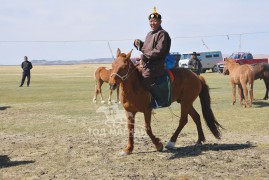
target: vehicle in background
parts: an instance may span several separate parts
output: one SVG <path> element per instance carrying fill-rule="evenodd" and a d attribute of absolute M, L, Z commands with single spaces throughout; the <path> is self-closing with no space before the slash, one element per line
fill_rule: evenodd
<path fill-rule="evenodd" d="M 252 54 L 249 52 L 238 52 L 234 53 L 231 53 L 233 54 L 229 56 L 229 58 L 233 59 L 239 64 L 247 64 L 264 63 L 268 63 L 268 59 L 266 58 L 258 59 L 254 59 Z M 223 72 L 224 66 L 224 61 L 222 60 L 217 63 L 218 70 L 221 74 Z"/>
<path fill-rule="evenodd" d="M 220 60 L 224 60 L 223 59 L 221 51 L 205 51 L 203 52 L 196 52 L 197 54 L 197 58 L 201 61 L 202 65 L 202 73 L 205 73 L 206 71 L 211 69 L 213 73 L 218 71 L 217 64 Z M 179 63 L 179 67 L 188 68 L 189 68 L 188 64 L 191 58 L 193 52 L 189 52 L 181 54 L 181 57 Z"/>

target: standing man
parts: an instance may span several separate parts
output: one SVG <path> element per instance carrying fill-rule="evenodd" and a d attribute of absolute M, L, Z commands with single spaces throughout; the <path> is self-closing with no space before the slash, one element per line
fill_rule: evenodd
<path fill-rule="evenodd" d="M 135 47 L 142 52 L 140 63 L 140 69 L 142 73 L 143 79 L 142 77 L 142 82 L 145 87 L 159 103 L 160 107 L 162 104 L 166 102 L 161 93 L 160 88 L 155 82 L 156 78 L 164 75 L 165 71 L 165 58 L 169 53 L 171 44 L 171 40 L 169 35 L 166 31 L 162 29 L 161 22 L 162 24 L 162 19 L 161 15 L 157 12 L 155 6 L 152 12 L 148 17 L 151 30 L 146 37 L 145 42 L 140 41 L 142 40 L 137 39 L 133 42 Z"/>
<path fill-rule="evenodd" d="M 201 61 L 197 58 L 197 54 L 198 53 L 194 52 L 192 53 L 192 57 L 189 62 L 188 65 L 191 70 L 192 71 L 198 75 L 200 75 L 202 67 Z"/>
<path fill-rule="evenodd" d="M 22 76 L 21 83 L 19 87 L 22 87 L 24 83 L 26 76 L 27 78 L 27 85 L 29 88 L 30 82 L 30 76 L 31 78 L 30 73 L 30 71 L 32 68 L 33 67 L 31 62 L 29 60 L 28 62 L 28 57 L 26 56 L 24 56 L 24 60 L 21 65 L 21 67 L 23 70 Z"/>

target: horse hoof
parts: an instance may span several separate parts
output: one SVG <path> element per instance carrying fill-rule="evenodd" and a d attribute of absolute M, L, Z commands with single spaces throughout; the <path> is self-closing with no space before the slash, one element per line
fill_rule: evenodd
<path fill-rule="evenodd" d="M 131 154 L 131 152 L 128 152 L 122 151 L 118 154 L 121 156 L 126 156 Z"/>
<path fill-rule="evenodd" d="M 120 100 L 119 102 L 118 100 L 118 104 L 121 104 Z"/>
<path fill-rule="evenodd" d="M 163 150 L 163 144 L 160 142 L 157 148 L 158 153 L 159 152 L 162 152 Z"/>
<path fill-rule="evenodd" d="M 195 145 L 195 146 L 199 146 L 203 144 L 201 143 L 203 142 L 197 141 Z"/>
<path fill-rule="evenodd" d="M 103 104 L 106 102 L 103 100 L 100 102 Z"/>
<path fill-rule="evenodd" d="M 110 101 L 108 101 L 108 105 L 111 105 L 113 103 Z"/>
<path fill-rule="evenodd" d="M 171 149 L 175 147 L 175 142 L 173 142 L 169 141 L 165 147 L 168 149 Z"/>
<path fill-rule="evenodd" d="M 97 101 L 95 100 L 93 100 L 93 103 L 97 103 Z"/>

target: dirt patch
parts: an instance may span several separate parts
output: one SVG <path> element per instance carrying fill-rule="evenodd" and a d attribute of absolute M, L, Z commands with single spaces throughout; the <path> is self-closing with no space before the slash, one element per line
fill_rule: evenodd
<path fill-rule="evenodd" d="M 44 134 L 39 135 L 23 134 L 11 135 L 1 134 L 1 163 L 0 163 L 2 179 L 22 178 L 53 179 L 109 179 L 113 178 L 118 179 L 159 179 L 198 178 L 200 177 L 212 179 L 221 178 L 267 178 L 269 174 L 269 151 L 267 137 L 262 137 L 255 134 L 244 136 L 232 133 L 226 133 L 224 139 L 218 143 L 214 140 L 210 140 L 204 145 L 194 146 L 193 134 L 189 133 L 185 133 L 185 137 L 180 137 L 177 147 L 169 150 L 165 148 L 163 152 L 157 152 L 154 147 L 149 138 L 143 137 L 139 138 L 135 138 L 135 149 L 133 154 L 128 156 L 119 156 L 119 152 L 125 145 L 127 138 L 120 137 L 106 138 L 89 136 L 88 132 L 84 131 L 80 136 L 70 136 L 62 135 L 52 136 Z"/>

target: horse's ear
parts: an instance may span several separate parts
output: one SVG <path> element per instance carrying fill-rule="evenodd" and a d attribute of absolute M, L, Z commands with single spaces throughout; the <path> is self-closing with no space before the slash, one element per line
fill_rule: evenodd
<path fill-rule="evenodd" d="M 117 50 L 116 57 L 119 57 L 120 53 L 121 55 L 121 50 L 118 48 Z"/>
<path fill-rule="evenodd" d="M 129 59 L 130 58 L 132 53 L 133 49 L 126 55 L 127 59 Z"/>

